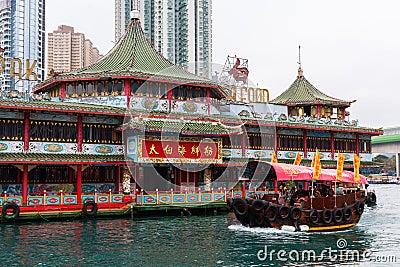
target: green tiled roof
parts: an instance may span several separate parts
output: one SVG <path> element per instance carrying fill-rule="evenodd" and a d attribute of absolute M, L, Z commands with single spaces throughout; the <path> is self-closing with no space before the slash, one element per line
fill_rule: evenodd
<path fill-rule="evenodd" d="M 329 96 L 325 94 L 312 85 L 302 74 L 301 68 L 299 71 L 299 75 L 296 80 L 292 83 L 290 87 L 280 95 L 270 102 L 271 104 L 286 105 L 306 105 L 317 104 L 335 106 L 349 106 L 353 102 L 338 99 Z"/>
<path fill-rule="evenodd" d="M 109 163 L 124 162 L 125 160 L 124 155 L 98 155 L 76 154 L 67 154 L 33 153 L 0 153 L 0 163 L 10 163 L 8 162 L 17 163 L 26 163 L 28 162 L 34 164 L 44 164 L 49 163 L 53 164 L 56 162 L 61 164 L 64 163 L 102 163 L 104 164 Z"/>
<path fill-rule="evenodd" d="M 217 85 L 210 80 L 193 74 L 175 65 L 166 59 L 158 52 L 155 49 L 148 40 L 141 27 L 139 20 L 133 19 L 129 25 L 125 34 L 110 52 L 106 55 L 98 62 L 88 67 L 66 74 L 62 74 L 56 77 L 60 79 L 71 76 L 75 78 L 84 77 L 136 76 L 147 78 L 163 79 L 181 82 L 189 82 L 198 84 Z"/>

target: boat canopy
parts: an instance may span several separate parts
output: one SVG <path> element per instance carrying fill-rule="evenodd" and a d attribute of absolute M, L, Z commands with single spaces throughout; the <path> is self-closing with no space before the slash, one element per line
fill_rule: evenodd
<path fill-rule="evenodd" d="M 357 182 L 354 181 L 354 173 L 349 171 L 343 171 L 342 175 L 342 179 L 340 181 L 336 179 L 336 169 L 322 169 L 321 174 L 318 180 L 313 180 L 313 174 L 314 168 L 305 166 L 294 165 L 290 164 L 278 163 L 269 163 L 274 170 L 276 174 L 278 181 L 286 181 L 290 180 L 297 181 L 313 181 L 311 180 L 318 181 L 341 182 L 345 183 L 368 184 L 366 177 L 360 174 L 360 180 Z"/>

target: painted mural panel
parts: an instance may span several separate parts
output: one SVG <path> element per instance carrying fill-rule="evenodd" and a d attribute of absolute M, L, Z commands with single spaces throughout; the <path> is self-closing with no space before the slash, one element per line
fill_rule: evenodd
<path fill-rule="evenodd" d="M 240 149 L 222 149 L 222 156 L 225 158 L 242 158 L 242 150 Z"/>
<path fill-rule="evenodd" d="M 109 106 L 125 108 L 126 106 L 126 96 L 98 96 L 96 97 L 86 97 L 72 98 L 68 98 L 64 99 L 64 102 L 75 103 L 84 103 L 98 105 Z"/>
<path fill-rule="evenodd" d="M 29 145 L 29 152 L 34 153 L 47 153 L 68 154 L 75 154 L 77 151 L 77 144 L 75 143 L 66 143 L 46 142 L 30 142 Z"/>
<path fill-rule="evenodd" d="M 121 119 L 116 118 L 108 116 L 95 116 L 91 117 L 87 116 L 84 116 L 82 119 L 83 123 L 89 123 L 106 124 L 119 124 L 121 123 Z"/>
<path fill-rule="evenodd" d="M 179 113 L 198 114 L 208 114 L 208 104 L 200 102 L 188 101 L 172 101 L 171 104 L 171 112 L 175 113 Z"/>
<path fill-rule="evenodd" d="M 273 150 L 246 150 L 246 157 L 248 158 L 263 159 L 270 158 L 272 155 Z"/>
<path fill-rule="evenodd" d="M 0 153 L 14 153 L 23 152 L 24 142 L 20 141 L 0 141 Z"/>
<path fill-rule="evenodd" d="M 169 105 L 168 100 L 164 99 L 155 98 L 143 97 L 131 97 L 130 102 L 130 108 L 136 110 L 143 110 L 152 111 L 167 112 L 169 109 Z"/>
<path fill-rule="evenodd" d="M 15 112 L 0 111 L 0 118 L 3 119 L 24 119 L 24 115 L 23 113 Z"/>
<path fill-rule="evenodd" d="M 82 153 L 85 154 L 107 155 L 122 155 L 124 154 L 124 150 L 123 145 L 118 145 L 100 144 L 83 144 L 82 147 Z"/>

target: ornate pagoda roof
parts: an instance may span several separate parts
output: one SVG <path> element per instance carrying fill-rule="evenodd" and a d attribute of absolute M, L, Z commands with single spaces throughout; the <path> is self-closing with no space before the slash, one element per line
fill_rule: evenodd
<path fill-rule="evenodd" d="M 347 101 L 332 97 L 327 95 L 319 90 L 308 81 L 304 76 L 301 68 L 299 68 L 297 77 L 295 81 L 291 84 L 289 88 L 280 95 L 271 101 L 269 102 L 272 104 L 292 106 L 318 105 L 324 105 L 340 107 L 347 107 L 351 105 L 354 101 Z"/>
<path fill-rule="evenodd" d="M 57 75 L 45 81 L 37 86 L 35 91 L 48 84 L 63 80 L 74 80 L 95 78 L 128 77 L 134 77 L 146 79 L 160 80 L 162 81 L 166 80 L 181 83 L 189 83 L 198 85 L 217 86 L 217 84 L 206 78 L 195 75 L 174 64 L 162 56 L 151 44 L 147 38 L 141 27 L 139 19 L 135 18 L 130 22 L 124 35 L 112 49 L 98 62 L 88 67 L 67 73 Z"/>

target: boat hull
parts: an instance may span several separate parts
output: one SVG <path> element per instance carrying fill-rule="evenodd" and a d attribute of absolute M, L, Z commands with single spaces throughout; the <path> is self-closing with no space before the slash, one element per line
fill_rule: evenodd
<path fill-rule="evenodd" d="M 365 195 L 353 193 L 345 196 L 347 201 L 341 201 L 342 199 L 331 197 L 309 199 L 305 202 L 292 206 L 280 205 L 276 202 L 265 199 L 238 198 L 228 201 L 228 205 L 233 211 L 237 219 L 242 225 L 250 227 L 259 227 L 274 228 L 292 231 L 326 232 L 331 231 L 339 231 L 348 229 L 356 225 L 359 221 L 364 210 L 365 204 Z"/>

